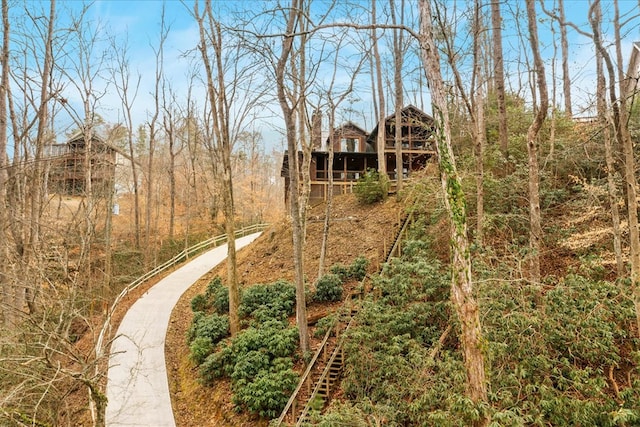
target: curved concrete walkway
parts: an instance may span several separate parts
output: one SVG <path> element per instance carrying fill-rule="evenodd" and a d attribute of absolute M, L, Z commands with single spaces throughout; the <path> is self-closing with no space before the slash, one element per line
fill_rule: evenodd
<path fill-rule="evenodd" d="M 128 426 L 175 427 L 165 363 L 165 338 L 172 310 L 182 294 L 201 277 L 226 258 L 228 248 L 224 245 L 204 253 L 178 269 L 160 281 L 142 296 L 127 312 L 120 325 L 115 339 L 111 347 L 106 392 L 108 403 L 106 410 L 106 423 L 107 427 Z M 260 232 L 236 240 L 236 248 L 240 249 L 258 237 Z"/>

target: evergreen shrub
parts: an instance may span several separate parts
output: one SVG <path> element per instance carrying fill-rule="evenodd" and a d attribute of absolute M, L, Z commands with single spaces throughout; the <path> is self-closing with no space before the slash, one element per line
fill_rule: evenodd
<path fill-rule="evenodd" d="M 275 361 L 270 369 L 265 369 L 259 370 L 250 380 L 240 380 L 236 382 L 235 393 L 233 399 L 234 403 L 240 408 L 245 408 L 251 412 L 256 413 L 264 418 L 274 418 L 278 416 L 286 404 L 298 381 L 298 376 L 292 368 L 293 364 L 290 358 L 283 358 Z"/>
<path fill-rule="evenodd" d="M 354 279 L 359 281 L 363 279 L 366 275 L 367 271 L 367 267 L 369 266 L 369 261 L 365 256 L 359 255 L 353 262 L 349 268 L 349 273 L 350 277 Z"/>
<path fill-rule="evenodd" d="M 191 308 L 193 312 L 204 312 L 208 313 L 214 311 L 220 315 L 227 314 L 229 310 L 229 302 L 228 289 L 223 285 L 220 277 L 216 276 L 208 285 L 204 294 L 197 294 L 191 301 Z"/>
<path fill-rule="evenodd" d="M 210 339 L 203 337 L 196 337 L 191 343 L 189 347 L 190 353 L 190 357 L 193 362 L 198 365 L 202 364 L 205 360 L 211 353 L 213 350 L 213 346 Z"/>
<path fill-rule="evenodd" d="M 352 279 L 359 281 L 365 277 L 367 272 L 367 268 L 369 264 L 369 260 L 361 254 L 354 260 L 350 266 L 346 266 L 340 263 L 336 263 L 329 268 L 330 272 L 338 276 L 342 282 Z"/>
<path fill-rule="evenodd" d="M 271 318 L 281 319 L 293 314 L 295 306 L 295 286 L 288 282 L 282 280 L 269 284 L 261 284 L 255 285 L 249 288 L 243 293 L 239 309 L 239 313 L 241 317 L 256 316 L 262 321 Z"/>
<path fill-rule="evenodd" d="M 343 291 L 343 285 L 342 281 L 338 275 L 331 273 L 321 276 L 316 285 L 316 290 L 314 296 L 314 300 L 320 302 L 332 302 L 341 300 Z"/>
<path fill-rule="evenodd" d="M 388 178 L 379 174 L 377 170 L 372 169 L 368 169 L 364 174 L 357 182 L 354 188 L 354 193 L 358 201 L 362 204 L 372 204 L 385 199 L 387 197 L 389 186 Z"/>
<path fill-rule="evenodd" d="M 213 352 L 211 341 L 200 336 L 210 336 L 215 329 L 211 325 L 214 316 L 223 317 L 216 314 L 209 315 L 199 312 L 194 317 L 195 322 L 190 329 L 190 334 L 193 338 L 192 359 L 199 364 L 199 381 L 205 385 L 211 385 L 216 379 L 227 377 L 232 381 L 233 401 L 239 411 L 246 410 L 264 417 L 272 418 L 279 414 L 297 384 L 298 376 L 293 370 L 293 357 L 298 345 L 298 330 L 289 326 L 286 316 L 292 312 L 295 302 L 295 288 L 290 284 L 282 281 L 266 285 L 257 285 L 248 289 L 243 295 L 241 309 L 243 315 L 252 317 L 253 321 L 249 327 L 240 332 L 233 338 L 219 343 L 217 351 Z"/>
<path fill-rule="evenodd" d="M 340 263 L 335 263 L 337 264 L 332 265 L 329 270 L 332 274 L 337 275 L 340 279 L 340 280 L 344 281 L 348 280 L 350 272 L 349 271 L 349 267 L 344 265 Z"/>
<path fill-rule="evenodd" d="M 212 344 L 216 344 L 223 338 L 229 334 L 229 319 L 227 315 L 219 315 L 214 313 L 210 315 L 198 316 L 192 324 L 189 331 L 189 335 L 195 338 L 202 337 L 209 339 Z"/>
<path fill-rule="evenodd" d="M 324 336 L 330 328 L 334 326 L 337 321 L 337 317 L 335 314 L 331 314 L 320 319 L 316 324 L 314 335 L 316 338 L 320 338 Z"/>
<path fill-rule="evenodd" d="M 225 314 L 229 312 L 229 295 L 228 288 L 223 285 L 220 277 L 216 276 L 208 285 L 205 292 L 205 296 L 211 307 L 219 314 Z"/>

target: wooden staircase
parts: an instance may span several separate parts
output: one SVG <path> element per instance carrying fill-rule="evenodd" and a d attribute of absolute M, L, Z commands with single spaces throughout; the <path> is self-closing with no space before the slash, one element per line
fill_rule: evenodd
<path fill-rule="evenodd" d="M 358 288 L 363 291 L 352 294 L 348 297 L 340 310 L 336 323 L 329 329 L 292 395 L 274 426 L 300 426 L 311 423 L 311 415 L 314 410 L 320 411 L 328 401 L 332 391 L 342 375 L 345 357 L 342 345 L 343 335 L 351 326 L 354 322 L 354 316 L 358 310 L 357 300 L 363 296 L 363 292 L 367 289 L 366 282 L 369 277 L 365 277 Z M 412 215 L 408 215 L 401 219 L 401 226 L 395 236 L 392 245 L 385 255 L 386 263 L 393 257 L 400 255 L 400 244 L 408 228 Z"/>

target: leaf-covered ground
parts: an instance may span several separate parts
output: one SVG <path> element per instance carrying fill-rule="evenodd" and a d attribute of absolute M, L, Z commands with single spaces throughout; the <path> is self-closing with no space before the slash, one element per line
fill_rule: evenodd
<path fill-rule="evenodd" d="M 190 301 L 196 295 L 203 292 L 212 277 L 218 275 L 225 278 L 226 268 L 222 266 L 213 271 L 185 293 L 174 310 L 167 338 L 166 355 L 175 416 L 177 424 L 184 427 L 208 425 L 225 426 L 247 426 L 260 425 L 259 421 L 247 415 L 234 413 L 229 383 L 218 381 L 215 387 L 202 387 L 197 380 L 197 370 L 188 357 L 189 350 L 185 338 L 192 316 Z M 381 203 L 365 206 L 359 204 L 353 195 L 343 195 L 335 198 L 331 216 L 331 224 L 327 254 L 326 269 L 337 262 L 348 266 L 357 256 L 364 255 L 370 262 L 369 271 L 377 270 L 395 235 L 405 213 L 403 205 L 391 197 Z M 285 220 L 272 226 L 247 250 L 243 250 L 238 257 L 238 270 L 242 286 L 246 287 L 259 283 L 269 283 L 281 279 L 294 280 L 290 223 Z M 308 214 L 305 256 L 305 269 L 307 280 L 313 281 L 317 276 L 319 252 L 326 207 L 322 204 L 312 208 Z M 319 317 L 339 305 L 335 304 L 312 304 L 309 308 L 309 317 Z"/>

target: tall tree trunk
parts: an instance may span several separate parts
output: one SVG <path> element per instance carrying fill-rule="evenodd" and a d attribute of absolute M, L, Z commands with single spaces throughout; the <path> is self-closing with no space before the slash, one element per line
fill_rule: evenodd
<path fill-rule="evenodd" d="M 564 0 L 558 0 L 558 5 L 560 22 L 561 44 L 562 65 L 563 75 L 563 91 L 564 97 L 565 113 L 568 118 L 572 118 L 571 80 L 569 69 L 569 59 L 568 61 L 569 52 L 567 30 L 566 26 L 564 4 Z"/>
<path fill-rule="evenodd" d="M 333 176 L 334 168 L 333 170 L 335 133 L 335 107 L 330 109 L 329 123 L 330 135 L 329 139 L 327 172 L 328 176 L 328 182 L 325 212 L 325 217 L 319 258 L 318 281 L 324 274 L 325 260 L 326 256 L 330 224 L 330 218 L 333 200 L 333 189 L 334 183 Z"/>
<path fill-rule="evenodd" d="M 476 215 L 477 219 L 476 228 L 476 242 L 479 246 L 483 246 L 484 202 L 484 148 L 486 144 L 486 130 L 484 100 L 484 88 L 485 80 L 482 70 L 482 45 L 481 40 L 484 33 L 484 26 L 482 20 L 482 4 L 481 0 L 475 0 L 474 5 L 474 28 L 473 32 L 474 36 L 474 68 L 475 86 L 472 90 L 472 104 L 475 111 L 475 119 L 474 123 L 475 129 L 476 161 Z"/>
<path fill-rule="evenodd" d="M 539 95 L 540 104 L 535 114 L 534 119 L 527 132 L 527 146 L 529 170 L 529 203 L 530 225 L 530 250 L 528 268 L 529 266 L 529 279 L 534 283 L 540 283 L 540 260 L 543 236 L 542 232 L 539 187 L 539 169 L 537 149 L 537 138 L 546 116 L 548 108 L 548 96 L 544 66 L 539 47 L 537 27 L 537 19 L 535 11 L 535 0 L 526 0 L 530 46 L 532 51 L 537 87 Z"/>
<path fill-rule="evenodd" d="M 486 141 L 484 98 L 484 86 L 485 80 L 482 75 L 482 38 L 483 30 L 480 0 L 474 0 L 473 35 L 473 71 L 468 89 L 466 89 L 463 79 L 458 68 L 457 59 L 458 55 L 454 40 L 455 36 L 443 37 L 444 49 L 459 94 L 470 118 L 471 124 L 471 131 L 476 159 L 476 207 L 477 211 L 476 234 L 476 241 L 478 245 L 482 245 L 483 239 L 484 205 L 484 169 L 483 160 Z M 446 33 L 450 23 L 446 22 L 446 15 L 436 6 L 436 19 L 442 33 Z"/>
<path fill-rule="evenodd" d="M 600 0 L 595 0 L 589 10 L 589 19 L 593 32 L 593 39 L 596 49 L 601 55 L 605 63 L 609 77 L 609 86 L 608 90 L 613 111 L 613 127 L 616 140 L 623 150 L 625 183 L 627 199 L 627 210 L 629 229 L 631 278 L 634 306 L 636 313 L 636 333 L 640 335 L 640 234 L 638 228 L 637 197 L 637 183 L 635 175 L 635 163 L 633 145 L 627 124 L 628 113 L 624 88 L 625 80 L 621 78 L 623 74 L 620 68 L 617 74 L 612 60 L 603 43 L 600 27 L 597 18 L 596 8 L 600 7 Z M 614 1 L 615 8 L 614 27 L 616 35 L 616 49 L 620 57 L 620 27 L 617 1 Z M 619 83 L 620 96 L 616 96 L 616 89 L 615 85 L 616 79 L 621 79 Z"/>
<path fill-rule="evenodd" d="M 207 77 L 207 92 L 210 103 L 217 157 L 221 159 L 222 167 L 222 189 L 223 209 L 225 220 L 225 231 L 227 238 L 227 283 L 229 295 L 229 315 L 231 336 L 235 336 L 240 330 L 239 313 L 240 295 L 237 274 L 237 263 L 235 233 L 235 215 L 231 158 L 231 138 L 229 126 L 230 113 L 226 95 L 227 88 L 224 76 L 224 66 L 222 58 L 222 54 L 224 47 L 221 26 L 215 19 L 212 11 L 211 0 L 206 0 L 205 5 L 204 16 L 200 18 L 198 2 L 194 3 L 194 12 L 199 25 L 200 39 L 200 50 Z M 209 43 L 213 49 L 213 68 L 209 56 L 208 49 Z M 209 33 L 205 31 L 204 20 L 206 16 Z"/>
<path fill-rule="evenodd" d="M 482 349 L 482 334 L 478 306 L 474 295 L 471 274 L 471 263 L 467 233 L 467 222 L 466 201 L 456 167 L 451 142 L 451 131 L 446 94 L 440 68 L 440 59 L 435 43 L 430 0 L 420 0 L 420 27 L 422 60 L 431 92 L 432 104 L 435 121 L 436 145 L 442 188 L 445 198 L 445 205 L 451 224 L 452 271 L 452 302 L 461 326 L 461 341 L 467 378 L 467 395 L 476 404 L 488 404 L 484 357 Z M 481 414 L 475 425 L 484 426 L 489 422 L 488 414 Z"/>
<path fill-rule="evenodd" d="M 606 79 L 604 74 L 602 53 L 596 48 L 597 101 L 597 108 L 598 120 L 602 130 L 605 153 L 607 180 L 608 199 L 612 220 L 614 253 L 616 260 L 616 269 L 618 278 L 623 278 L 625 274 L 625 269 L 622 252 L 620 217 L 618 206 L 618 194 L 615 175 L 616 171 L 610 132 L 611 127 L 606 98 Z M 602 17 L 600 4 L 594 5 L 594 24 L 601 27 Z"/>
<path fill-rule="evenodd" d="M 42 68 L 42 77 L 40 102 L 38 112 L 38 123 L 36 137 L 36 147 L 34 157 L 34 170 L 30 217 L 29 238 L 26 254 L 26 270 L 32 270 L 33 274 L 29 274 L 23 277 L 35 281 L 16 293 L 16 308 L 21 311 L 25 302 L 31 313 L 36 312 L 35 301 L 39 287 L 35 284 L 40 281 L 34 275 L 41 270 L 40 259 L 42 255 L 41 250 L 41 226 L 40 221 L 45 198 L 44 187 L 43 151 L 48 139 L 47 130 L 49 123 L 49 114 L 48 103 L 50 99 L 50 78 L 53 65 L 53 41 L 56 11 L 55 0 L 51 0 L 50 6 L 46 39 L 44 62 Z"/>
<path fill-rule="evenodd" d="M 325 218 L 319 259 L 318 280 L 324 274 L 324 270 L 329 232 L 331 212 L 333 200 L 333 191 L 334 187 L 333 174 L 334 148 L 335 142 L 335 114 L 338 107 L 347 97 L 352 91 L 355 77 L 352 77 L 349 87 L 334 101 L 333 92 L 334 83 L 337 81 L 338 65 L 337 60 L 334 64 L 333 74 L 327 94 L 329 107 L 329 130 L 330 128 L 328 164 L 326 168 L 328 175 L 328 188 L 326 200 Z M 364 59 L 363 57 L 356 70 L 352 74 L 352 76 L 357 76 L 359 70 L 363 63 Z M 355 151 L 359 151 L 356 147 Z M 320 128 L 317 132 L 320 133 Z"/>
<path fill-rule="evenodd" d="M 170 239 L 174 239 L 175 229 L 176 201 L 176 158 L 177 154 L 175 151 L 176 140 L 174 128 L 175 126 L 170 108 L 171 107 L 165 107 L 165 114 L 164 127 L 168 142 L 169 158 L 169 168 L 168 172 L 169 176 L 169 192 L 170 212 L 168 238 Z"/>
<path fill-rule="evenodd" d="M 293 33 L 298 16 L 298 11 L 301 7 L 300 0 L 291 0 L 290 8 L 288 12 L 286 28 L 283 38 L 282 51 L 276 65 L 275 71 L 278 99 L 280 105 L 283 112 L 283 117 L 285 122 L 289 165 L 290 194 L 289 198 L 292 229 L 294 272 L 296 291 L 296 320 L 299 332 L 300 346 L 302 352 L 309 351 L 309 342 L 304 283 L 303 254 L 303 228 L 300 216 L 300 204 L 299 171 L 298 153 L 296 139 L 297 134 L 293 108 L 289 104 L 289 100 L 286 92 L 285 83 L 286 66 L 290 57 L 293 45 L 294 37 Z"/>
<path fill-rule="evenodd" d="M 403 41 L 403 32 L 394 27 L 393 32 L 394 68 L 395 113 L 395 139 L 396 175 L 396 188 L 398 197 L 403 185 L 403 168 L 404 164 L 403 159 L 402 132 L 402 120 L 401 113 L 403 105 L 403 86 L 402 81 L 403 51 L 402 47 Z M 393 26 L 397 25 L 397 21 L 395 11 L 395 0 L 389 0 Z M 401 12 L 400 25 L 403 25 L 404 0 L 401 0 Z"/>
<path fill-rule="evenodd" d="M 130 162 L 133 194 L 133 224 L 134 244 L 136 249 L 140 249 L 141 245 L 140 232 L 141 234 L 140 215 L 140 192 L 138 163 L 136 160 L 136 152 L 134 138 L 134 127 L 132 115 L 132 107 L 137 95 L 141 78 L 139 74 L 132 95 L 129 89 L 129 82 L 131 75 L 129 68 L 129 59 L 127 56 L 128 46 L 118 46 L 113 42 L 113 50 L 117 53 L 116 68 L 112 73 L 115 88 L 121 102 L 126 130 L 127 130 L 127 148 Z"/>
<path fill-rule="evenodd" d="M 376 147 L 378 163 L 378 170 L 381 176 L 385 176 L 387 173 L 386 156 L 385 149 L 386 142 L 385 110 L 385 101 L 384 88 L 382 78 L 382 66 L 378 46 L 378 39 L 376 27 L 376 2 L 375 0 L 371 2 L 372 8 L 372 37 L 374 60 L 376 70 L 377 92 L 379 105 L 378 116 L 378 132 L 376 142 Z"/>
<path fill-rule="evenodd" d="M 296 70 L 295 75 L 294 83 L 298 88 L 297 106 L 295 113 L 298 120 L 298 130 L 300 145 L 302 148 L 302 163 L 301 167 L 302 181 L 302 191 L 300 207 L 300 219 L 302 227 L 303 244 L 306 239 L 306 214 L 311 188 L 311 179 L 310 175 L 311 155 L 313 149 L 313 145 L 307 138 L 306 89 L 307 83 L 306 79 L 307 69 L 306 59 L 307 29 L 307 24 L 304 18 L 308 12 L 310 2 L 301 0 L 299 12 L 298 23 L 300 35 L 298 36 L 300 40 L 299 45 L 291 59 L 292 69 Z M 296 69 L 296 57 L 298 66 Z"/>
<path fill-rule="evenodd" d="M 164 78 L 164 45 L 168 36 L 168 30 L 165 19 L 165 7 L 163 4 L 161 12 L 159 42 L 157 50 L 154 49 L 155 53 L 155 67 L 153 97 L 153 109 L 151 119 L 148 123 L 149 131 L 147 168 L 147 175 L 145 201 L 145 264 L 147 268 L 155 265 L 157 261 L 156 257 L 157 253 L 156 229 L 153 225 L 154 192 L 155 176 L 155 153 L 158 136 L 158 120 L 160 113 L 160 87 L 161 83 Z"/>
<path fill-rule="evenodd" d="M 551 28 L 553 49 L 553 55 L 551 65 L 551 80 L 552 84 L 551 89 L 551 115 L 549 135 L 549 150 L 545 160 L 545 165 L 547 160 L 553 160 L 555 152 L 555 140 L 557 116 L 557 92 L 556 69 L 557 48 L 555 27 L 552 20 L 550 24 Z"/>
<path fill-rule="evenodd" d="M 492 36 L 493 43 L 494 69 L 495 73 L 494 78 L 498 111 L 499 135 L 500 146 L 505 160 L 508 160 L 508 133 L 507 120 L 506 99 L 504 69 L 504 63 L 502 47 L 502 22 L 500 8 L 501 0 L 491 0 Z"/>
<path fill-rule="evenodd" d="M 633 145 L 628 125 L 629 112 L 627 108 L 624 74 L 620 67 L 617 74 L 613 62 L 603 44 L 602 38 L 596 15 L 595 8 L 600 6 L 600 0 L 595 0 L 589 10 L 589 19 L 593 33 L 593 41 L 597 50 L 602 56 L 605 62 L 609 76 L 609 94 L 611 105 L 613 109 L 613 127 L 615 136 L 618 143 L 622 148 L 624 159 L 624 177 L 627 194 L 627 213 L 629 224 L 629 258 L 631 265 L 631 284 L 633 292 L 633 301 L 636 313 L 636 334 L 640 335 L 640 234 L 638 229 L 637 184 L 635 173 L 635 163 Z M 614 24 L 616 53 L 620 62 L 622 56 L 620 44 L 620 26 L 618 2 L 614 0 L 615 11 Z M 615 82 L 617 78 L 619 82 L 620 97 L 616 96 Z"/>
<path fill-rule="evenodd" d="M 8 138 L 7 133 L 8 124 L 7 99 L 9 92 L 9 40 L 10 29 L 8 0 L 2 0 L 2 42 L 0 80 L 0 288 L 2 308 L 0 321 L 9 324 L 14 323 L 14 317 L 11 308 L 11 286 L 8 273 L 10 265 L 9 260 L 9 211 L 7 204 L 8 167 L 7 142 Z"/>

